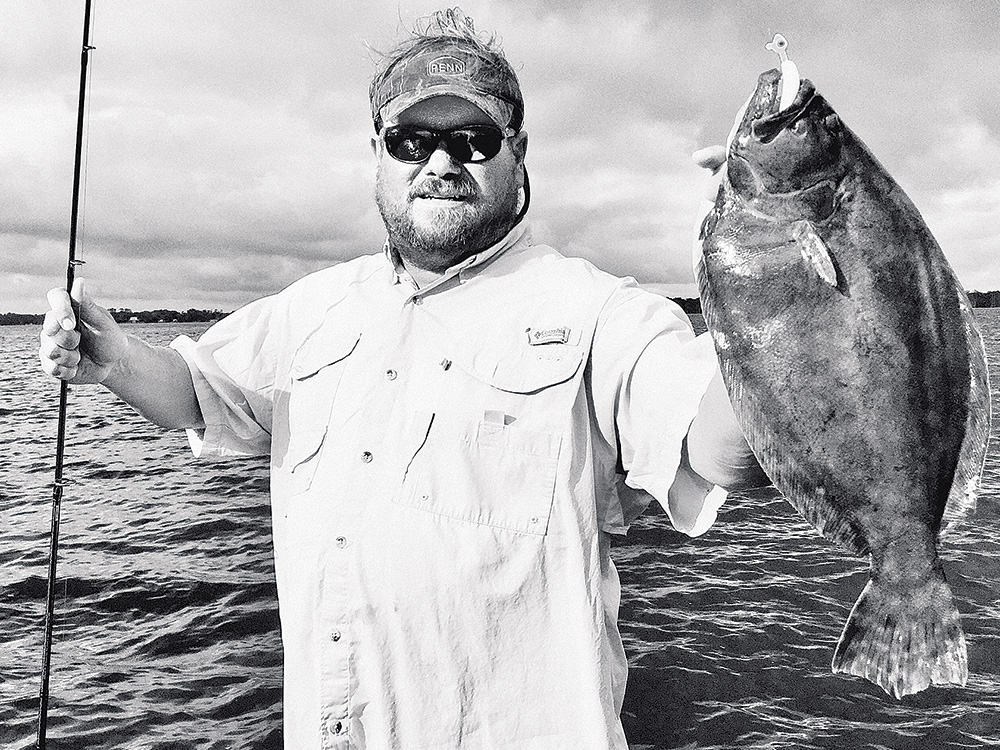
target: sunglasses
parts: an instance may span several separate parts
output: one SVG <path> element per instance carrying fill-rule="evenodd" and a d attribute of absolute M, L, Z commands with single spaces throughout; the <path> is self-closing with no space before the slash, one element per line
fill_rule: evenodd
<path fill-rule="evenodd" d="M 415 164 L 426 162 L 440 146 L 454 159 L 461 163 L 479 163 L 487 161 L 498 154 L 506 137 L 505 132 L 498 127 L 490 125 L 470 125 L 448 130 L 435 130 L 407 125 L 387 127 L 382 134 L 382 139 L 389 154 L 398 161 Z"/>

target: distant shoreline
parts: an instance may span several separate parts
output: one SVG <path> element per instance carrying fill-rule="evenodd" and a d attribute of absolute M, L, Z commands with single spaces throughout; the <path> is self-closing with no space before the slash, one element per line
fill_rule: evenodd
<path fill-rule="evenodd" d="M 129 309 L 115 308 L 110 308 L 109 311 L 118 323 L 176 323 L 215 322 L 225 317 L 231 313 L 218 310 L 201 310 L 191 309 L 183 311 L 160 309 L 149 311 L 133 311 Z M 0 313 L 0 325 L 32 325 L 42 324 L 45 314 Z"/>
<path fill-rule="evenodd" d="M 220 320 L 231 313 L 218 310 L 202 310 L 190 309 L 186 311 L 163 310 L 137 311 L 126 309 L 111 308 L 109 311 L 119 323 L 168 323 L 213 322 Z M 974 308 L 1000 308 L 1000 291 L 992 291 L 984 292 L 972 291 L 967 293 Z M 41 324 L 44 318 L 44 314 L 0 313 L 0 326 L 17 325 Z M 670 298 L 688 314 L 698 314 L 702 312 L 700 298 Z"/>

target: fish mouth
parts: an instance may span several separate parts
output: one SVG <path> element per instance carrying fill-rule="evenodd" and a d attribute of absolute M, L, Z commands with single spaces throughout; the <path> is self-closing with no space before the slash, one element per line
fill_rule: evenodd
<path fill-rule="evenodd" d="M 823 199 L 818 201 L 824 213 L 832 210 L 827 194 L 834 189 L 842 170 L 838 165 L 842 127 L 838 117 L 808 79 L 801 79 L 793 101 L 784 109 L 780 108 L 782 74 L 780 70 L 772 69 L 760 74 L 755 90 L 736 119 L 729 143 L 727 169 L 729 183 L 737 195 L 749 200 L 756 200 L 765 195 L 807 198 L 812 204 L 812 192 L 823 192 Z"/>
<path fill-rule="evenodd" d="M 779 110 L 780 104 L 782 76 L 780 69 L 771 69 L 761 74 L 758 79 L 757 87 L 745 106 L 743 115 L 736 129 L 736 133 L 742 135 L 749 134 L 762 143 L 769 143 L 783 130 L 805 114 L 816 95 L 815 86 L 807 79 L 802 79 L 793 101 L 785 110 Z"/>
<path fill-rule="evenodd" d="M 772 140 L 784 129 L 806 114 L 816 95 L 815 86 L 808 80 L 803 80 L 800 85 L 795 97 L 789 107 L 777 112 L 777 96 L 776 98 L 771 113 L 751 122 L 751 131 L 756 138 L 762 142 L 767 143 Z"/>

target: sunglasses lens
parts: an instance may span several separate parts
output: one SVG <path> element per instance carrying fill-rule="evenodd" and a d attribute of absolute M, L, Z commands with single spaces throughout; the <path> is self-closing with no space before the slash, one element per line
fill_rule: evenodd
<path fill-rule="evenodd" d="M 390 127 L 384 132 L 383 137 L 387 150 L 392 157 L 405 163 L 420 163 L 426 161 L 441 144 L 453 158 L 462 163 L 475 163 L 487 161 L 497 155 L 501 149 L 504 138 L 503 132 L 496 127 L 476 125 L 447 131 L 433 131 L 402 126 Z"/>
<path fill-rule="evenodd" d="M 386 148 L 392 157 L 400 161 L 410 163 L 419 163 L 425 161 L 436 147 L 432 134 L 427 131 L 414 130 L 394 127 L 386 130 L 383 137 Z"/>
<path fill-rule="evenodd" d="M 487 161 L 497 155 L 501 148 L 503 140 L 503 133 L 496 128 L 485 127 L 469 127 L 451 131 L 445 136 L 446 150 L 457 160 L 463 163 L 475 163 Z"/>

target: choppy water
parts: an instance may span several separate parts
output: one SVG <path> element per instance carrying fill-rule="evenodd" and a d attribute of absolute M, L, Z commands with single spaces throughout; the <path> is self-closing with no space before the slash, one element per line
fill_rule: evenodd
<path fill-rule="evenodd" d="M 269 750 L 281 748 L 280 645 L 270 550 L 266 465 L 260 460 L 202 464 L 192 460 L 182 435 L 152 428 L 102 389 L 72 388 L 63 516 L 49 727 L 50 748 Z M 662 513 L 648 512 L 614 551 L 623 582 L 622 625 L 632 669 L 622 718 L 633 749 L 974 748 L 1000 746 L 1000 443 L 995 433 L 978 513 L 942 545 L 945 564 L 962 615 L 969 648 L 970 681 L 966 688 L 932 689 L 897 702 L 863 680 L 830 675 L 829 664 L 841 628 L 866 579 L 865 565 L 818 537 L 784 502 L 765 492 L 731 499 L 713 530 L 694 541 L 672 531 Z M 0 684 L 0 748 L 25 750 L 33 745 L 39 679 L 57 393 L 58 387 L 35 368 L 35 329 L 0 326 Z M 1000 363 L 1000 310 L 979 310 L 992 360 Z M 136 326 L 153 342 L 165 343 L 181 332 L 196 334 L 203 326 Z"/>

